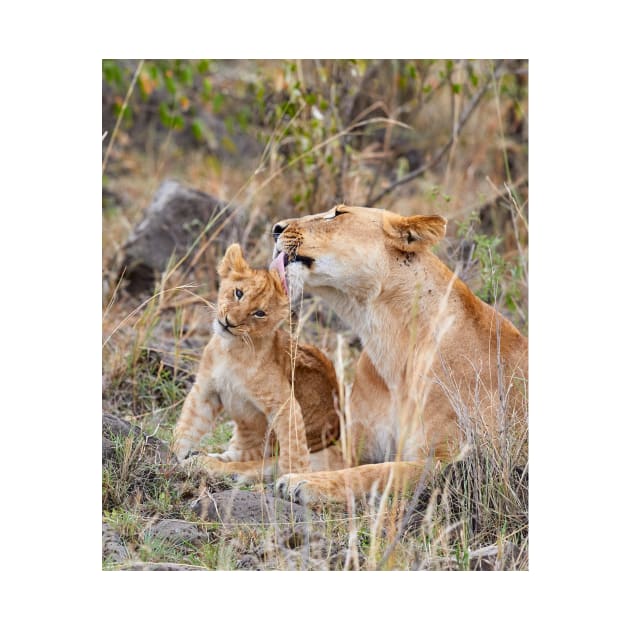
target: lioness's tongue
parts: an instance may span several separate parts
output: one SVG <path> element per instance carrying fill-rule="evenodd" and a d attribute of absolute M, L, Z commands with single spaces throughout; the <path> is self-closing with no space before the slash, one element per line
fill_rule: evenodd
<path fill-rule="evenodd" d="M 288 286 L 286 279 L 284 259 L 286 254 L 282 251 L 272 262 L 270 265 L 269 270 L 277 270 L 286 293 L 289 294 Z"/>

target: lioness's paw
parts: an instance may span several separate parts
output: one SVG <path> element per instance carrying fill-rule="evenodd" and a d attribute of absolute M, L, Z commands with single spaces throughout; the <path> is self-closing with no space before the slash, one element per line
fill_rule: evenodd
<path fill-rule="evenodd" d="M 298 473 L 288 473 L 280 477 L 276 483 L 276 491 L 278 495 L 288 500 L 304 505 L 308 505 L 314 502 L 316 498 L 309 488 L 309 483 L 304 477 Z"/>

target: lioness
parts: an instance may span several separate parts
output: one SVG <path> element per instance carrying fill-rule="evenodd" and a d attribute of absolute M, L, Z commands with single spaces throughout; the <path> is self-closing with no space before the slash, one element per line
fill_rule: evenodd
<path fill-rule="evenodd" d="M 339 392 L 335 370 L 330 360 L 314 346 L 293 343 L 288 333 L 278 328 L 289 314 L 288 298 L 276 272 L 251 268 L 245 260 L 239 244 L 232 244 L 217 268 L 221 279 L 213 337 L 204 350 L 194 384 L 186 399 L 174 432 L 173 451 L 181 462 L 198 447 L 200 439 L 211 429 L 219 412 L 224 408 L 236 425 L 228 450 L 222 453 L 196 457 L 196 461 L 207 469 L 251 479 L 272 474 L 275 463 L 272 446 L 277 439 L 279 450 L 278 471 L 283 472 L 334 468 L 342 465 L 329 458 L 326 448 L 339 437 L 339 417 L 334 405 Z"/>
<path fill-rule="evenodd" d="M 439 216 L 403 216 L 380 209 L 339 205 L 327 212 L 279 222 L 273 228 L 275 244 L 273 264 L 294 296 L 304 289 L 322 297 L 359 335 L 364 348 L 357 365 L 350 403 L 350 417 L 346 419 L 353 467 L 335 471 L 284 475 L 276 482 L 279 492 L 299 502 L 344 501 L 349 492 L 359 495 L 416 482 L 431 463 L 453 459 L 472 436 L 497 442 L 511 432 L 519 436 L 526 427 L 527 341 L 510 322 L 481 300 L 432 253 L 430 248 L 444 236 L 447 221 Z"/>

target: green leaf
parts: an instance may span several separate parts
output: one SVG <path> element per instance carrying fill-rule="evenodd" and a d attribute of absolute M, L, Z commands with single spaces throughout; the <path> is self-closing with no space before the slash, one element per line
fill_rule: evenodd
<path fill-rule="evenodd" d="M 159 113 L 160 119 L 162 123 L 165 127 L 170 128 L 173 122 L 172 117 L 169 106 L 165 102 L 161 102 L 159 106 Z"/>
<path fill-rule="evenodd" d="M 191 124 L 191 130 L 196 140 L 200 143 L 204 138 L 204 126 L 203 121 L 197 118 Z"/>
<path fill-rule="evenodd" d="M 176 86 L 175 82 L 171 76 L 166 75 L 164 76 L 165 86 L 166 88 L 169 93 L 173 95 L 176 93 Z"/>
<path fill-rule="evenodd" d="M 212 106 L 215 113 L 219 113 L 223 105 L 225 99 L 222 93 L 216 93 L 214 96 L 212 103 Z"/>
<path fill-rule="evenodd" d="M 236 114 L 236 118 L 238 123 L 241 130 L 246 131 L 250 121 L 251 113 L 248 107 L 244 105 L 244 107 L 238 110 Z"/>
<path fill-rule="evenodd" d="M 186 65 L 177 70 L 177 74 L 180 81 L 182 83 L 186 86 L 191 86 L 193 82 L 193 74 L 192 70 L 190 66 Z"/>

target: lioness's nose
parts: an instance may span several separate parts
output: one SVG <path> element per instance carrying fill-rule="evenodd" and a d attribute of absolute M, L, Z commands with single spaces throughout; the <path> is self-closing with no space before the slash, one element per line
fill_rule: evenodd
<path fill-rule="evenodd" d="M 287 225 L 288 224 L 280 222 L 275 224 L 272 230 L 272 232 L 275 242 L 278 238 L 281 233 L 286 229 Z"/>

